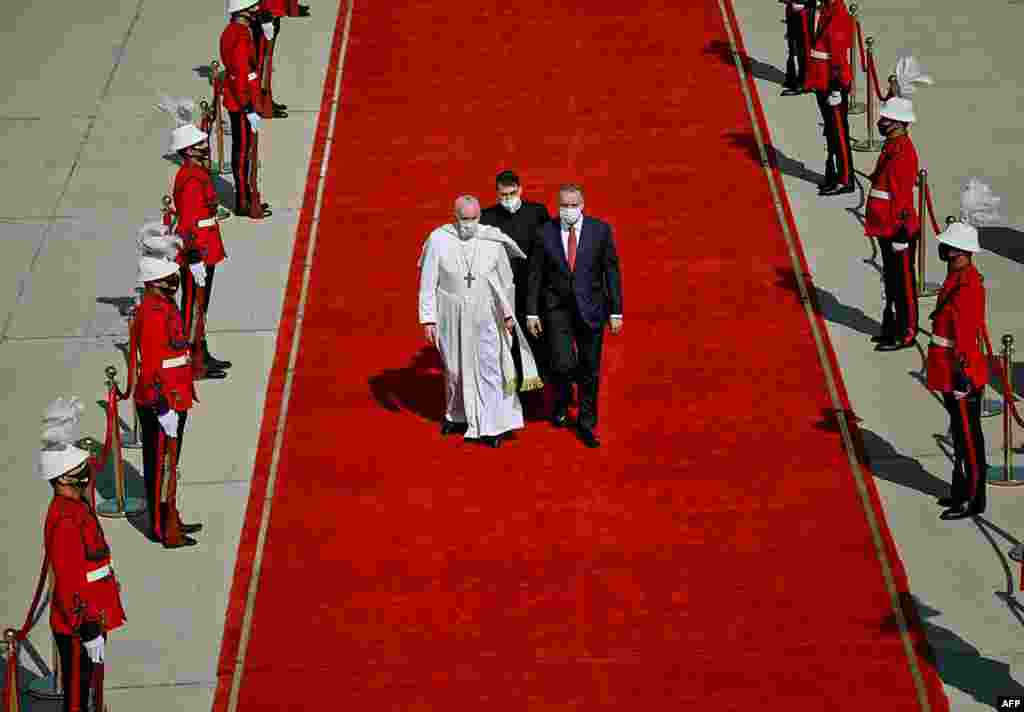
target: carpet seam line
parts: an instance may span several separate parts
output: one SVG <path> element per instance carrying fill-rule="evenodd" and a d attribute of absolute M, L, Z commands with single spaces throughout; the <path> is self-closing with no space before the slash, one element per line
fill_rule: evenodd
<path fill-rule="evenodd" d="M 835 410 L 844 446 L 858 492 L 882 569 L 883 577 L 896 620 L 919 702 L 924 712 L 931 712 L 931 705 L 910 636 L 909 627 L 901 606 L 892 567 L 885 549 L 878 522 L 870 502 L 849 429 L 834 378 L 833 370 L 825 352 L 819 326 L 815 320 L 807 286 L 800 277 L 800 265 L 794 246 L 794 239 L 785 218 L 762 133 L 755 112 L 745 69 L 742 64 L 734 32 L 738 32 L 724 5 L 725 0 L 717 0 L 730 43 L 734 60 L 740 79 L 740 84 L 761 158 L 762 167 L 766 174 L 776 213 L 787 247 L 806 315 L 814 338 L 818 357 L 826 377 L 826 385 Z"/>

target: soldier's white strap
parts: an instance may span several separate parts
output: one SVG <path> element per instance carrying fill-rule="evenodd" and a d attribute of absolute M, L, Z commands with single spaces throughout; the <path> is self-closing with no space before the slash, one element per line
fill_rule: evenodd
<path fill-rule="evenodd" d="M 103 579 L 111 574 L 111 569 L 109 564 L 105 564 L 99 568 L 86 572 L 86 578 L 89 583 Z"/>
<path fill-rule="evenodd" d="M 954 348 L 955 344 L 952 340 L 933 334 L 931 337 L 931 344 L 941 347 L 950 348 Z"/>
<path fill-rule="evenodd" d="M 190 362 L 189 354 L 181 354 L 183 355 L 163 360 L 162 365 L 163 368 L 171 368 L 188 365 Z"/>
<path fill-rule="evenodd" d="M 250 72 L 248 75 L 248 80 L 253 81 L 257 79 L 259 75 L 255 72 Z"/>
<path fill-rule="evenodd" d="M 876 198 L 890 201 L 891 197 L 889 192 L 873 188 L 869 192 L 869 198 Z"/>
<path fill-rule="evenodd" d="M 214 216 L 210 218 L 204 219 L 197 221 L 197 227 L 202 228 L 207 228 L 215 226 L 217 224 L 217 220 Z"/>
<path fill-rule="evenodd" d="M 892 247 L 895 252 L 902 252 L 910 247 L 909 243 L 897 243 L 892 243 Z"/>
<path fill-rule="evenodd" d="M 826 60 L 831 58 L 830 52 L 825 52 L 813 49 L 810 49 L 810 56 L 813 58 Z"/>

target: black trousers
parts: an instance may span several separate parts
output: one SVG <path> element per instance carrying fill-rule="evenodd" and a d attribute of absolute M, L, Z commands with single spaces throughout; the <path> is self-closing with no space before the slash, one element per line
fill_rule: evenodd
<path fill-rule="evenodd" d="M 920 232 L 909 238 L 904 229 L 891 239 L 885 238 L 877 240 L 882 257 L 885 292 L 885 304 L 882 317 L 882 336 L 888 340 L 905 342 L 914 338 L 918 331 L 918 286 L 916 282 L 916 262 Z M 904 244 L 909 246 L 900 252 L 894 249 L 894 244 L 899 245 Z"/>
<path fill-rule="evenodd" d="M 151 532 L 155 532 L 155 518 L 160 499 L 157 489 L 157 452 L 159 436 L 161 429 L 155 408 L 137 405 L 138 414 L 143 453 L 144 477 L 146 489 L 147 508 Z M 179 459 L 183 448 L 183 438 L 188 411 L 179 411 L 178 444 Z"/>
<path fill-rule="evenodd" d="M 807 29 L 805 25 L 805 15 L 794 12 L 790 12 L 786 15 L 788 55 L 786 69 L 785 87 L 792 89 L 801 89 L 804 84 L 806 73 Z"/>
<path fill-rule="evenodd" d="M 182 266 L 180 273 L 182 287 L 180 309 L 183 317 L 185 334 L 190 335 L 194 313 L 194 301 L 196 297 L 196 291 L 191 272 L 188 266 Z M 207 314 L 211 297 L 216 265 L 205 265 L 205 279 L 206 283 L 205 298 L 200 306 L 203 314 Z"/>
<path fill-rule="evenodd" d="M 981 406 L 983 387 L 971 391 L 966 397 L 958 401 L 952 393 L 943 393 L 944 406 L 949 414 L 954 443 L 955 461 L 952 478 L 951 497 L 955 502 L 966 504 L 970 510 L 976 513 L 984 512 L 986 505 L 986 487 L 987 463 L 984 436 L 981 423 Z"/>
<path fill-rule="evenodd" d="M 594 430 L 598 422 L 598 402 L 600 363 L 603 342 L 604 328 L 593 329 L 584 322 L 577 308 L 548 312 L 544 317 L 543 329 L 547 336 L 550 377 L 556 389 L 555 413 L 565 413 L 571 398 L 571 385 L 574 380 L 578 385 L 579 414 L 577 423 L 581 429 Z"/>
<path fill-rule="evenodd" d="M 838 106 L 829 106 L 828 101 L 829 91 L 815 91 L 816 99 L 822 116 L 827 147 L 826 184 L 848 184 L 854 181 L 854 172 L 851 140 L 849 129 L 849 87 L 839 89 L 842 99 Z"/>
<path fill-rule="evenodd" d="M 71 696 L 69 691 L 72 684 L 72 651 L 73 637 L 69 635 L 54 633 L 60 661 L 62 689 L 64 692 L 62 709 L 66 712 L 71 712 Z M 80 707 L 83 712 L 90 709 L 89 697 L 92 681 L 93 665 L 83 644 L 79 641 L 79 675 Z"/>
<path fill-rule="evenodd" d="M 235 212 L 247 213 L 252 203 L 255 188 L 252 184 L 252 165 L 256 158 L 253 151 L 253 145 L 254 133 L 250 123 L 244 112 L 229 112 L 231 128 L 232 148 L 231 158 L 232 162 L 232 170 L 235 186 Z"/>

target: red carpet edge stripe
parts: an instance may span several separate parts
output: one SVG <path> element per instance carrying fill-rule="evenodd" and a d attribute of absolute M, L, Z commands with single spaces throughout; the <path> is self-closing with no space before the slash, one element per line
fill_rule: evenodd
<path fill-rule="evenodd" d="M 926 698 L 920 700 L 923 710 L 946 712 L 950 709 L 941 680 L 934 666 L 935 654 L 924 633 L 920 615 L 913 601 L 906 572 L 898 553 L 881 504 L 873 473 L 867 465 L 862 436 L 852 409 L 841 371 L 813 285 L 813 281 L 788 197 L 776 162 L 770 133 L 755 82 L 749 73 L 744 71 L 741 77 L 748 89 L 753 105 L 754 115 L 768 155 L 768 165 L 802 271 L 814 318 L 822 340 L 855 451 L 850 453 L 857 464 L 867 493 L 870 506 L 878 523 L 883 546 L 883 550 L 877 552 L 880 564 L 890 569 L 898 598 L 894 602 L 894 617 L 901 616 L 905 619 L 915 657 L 908 657 L 908 667 L 913 675 L 915 667 L 920 672 L 926 691 Z M 732 0 L 719 0 L 726 13 L 726 23 L 730 27 L 740 59 L 746 58 L 747 54 Z"/>
<path fill-rule="evenodd" d="M 273 492 L 267 493 L 276 430 L 279 426 L 287 369 L 296 328 L 296 322 L 307 249 L 309 245 L 320 177 L 320 169 L 327 147 L 327 136 L 339 65 L 347 6 L 346 0 L 340 0 L 329 58 L 325 74 L 319 115 L 314 136 L 299 222 L 297 228 L 279 326 L 274 359 L 268 383 L 247 507 L 239 543 L 234 574 L 226 612 L 225 623 L 217 671 L 217 685 L 212 708 L 213 712 L 226 712 L 233 679 L 239 662 L 237 658 L 247 595 L 253 572 L 253 563 L 265 501 Z"/>

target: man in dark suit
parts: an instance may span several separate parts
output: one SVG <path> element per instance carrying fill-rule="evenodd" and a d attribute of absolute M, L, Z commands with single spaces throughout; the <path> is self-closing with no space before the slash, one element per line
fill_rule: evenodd
<path fill-rule="evenodd" d="M 496 176 L 497 204 L 483 210 L 480 222 L 484 225 L 494 226 L 513 239 L 527 256 L 531 253 L 542 226 L 552 220 L 545 204 L 523 200 L 521 183 L 518 174 L 507 169 Z M 526 325 L 527 260 L 514 260 L 512 264 L 515 289 L 515 312 L 520 324 Z M 529 344 L 542 378 L 547 379 L 547 362 L 542 341 L 528 336 Z M 538 414 L 542 401 L 542 391 L 522 392 L 521 397 L 525 411 L 530 415 Z M 522 369 L 519 359 L 520 349 L 512 348 L 518 379 L 522 380 Z"/>
<path fill-rule="evenodd" d="M 526 296 L 527 328 L 536 337 L 546 332 L 550 361 L 550 375 L 558 392 L 552 422 L 557 427 L 567 426 L 567 413 L 573 379 L 578 383 L 580 404 L 577 428 L 580 438 L 588 447 L 595 448 L 600 444 L 594 432 L 597 424 L 597 403 L 601 354 L 605 323 L 609 324 L 613 335 L 621 332 L 623 300 L 619 262 L 610 225 L 594 217 L 583 215 L 584 195 L 580 185 L 566 184 L 559 188 L 559 219 L 545 225 L 530 254 Z"/>

